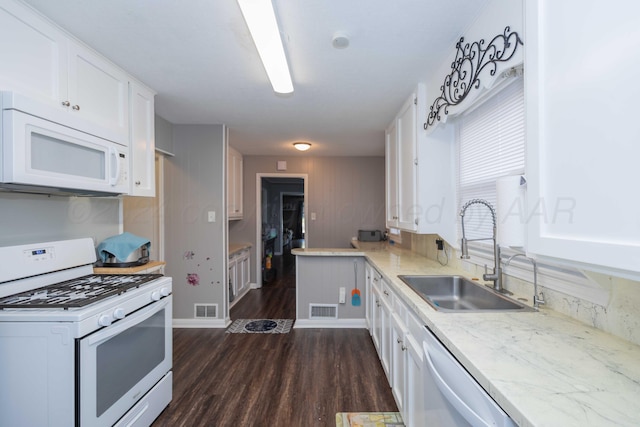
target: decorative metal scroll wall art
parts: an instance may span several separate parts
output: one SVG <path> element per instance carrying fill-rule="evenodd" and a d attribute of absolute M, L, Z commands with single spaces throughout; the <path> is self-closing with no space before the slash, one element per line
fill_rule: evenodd
<path fill-rule="evenodd" d="M 464 37 L 461 37 L 456 46 L 457 50 L 455 59 L 451 66 L 451 73 L 445 77 L 444 84 L 440 87 L 441 93 L 432 104 L 424 128 L 425 130 L 436 122 L 441 120 L 441 114 L 448 115 L 448 107 L 460 104 L 469 94 L 472 90 L 480 88 L 480 76 L 486 68 L 491 76 L 495 75 L 497 68 L 497 63 L 509 61 L 514 55 L 519 45 L 524 45 L 517 32 L 512 32 L 508 25 L 502 34 L 496 35 L 485 48 L 485 39 L 463 45 Z"/>

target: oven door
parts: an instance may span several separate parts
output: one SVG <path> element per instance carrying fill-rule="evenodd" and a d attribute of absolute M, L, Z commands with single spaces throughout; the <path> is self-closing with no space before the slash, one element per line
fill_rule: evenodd
<path fill-rule="evenodd" d="M 157 383 L 172 369 L 172 297 L 170 296 L 143 308 L 119 321 L 84 338 L 79 341 L 79 385 L 77 397 L 80 425 L 84 427 L 112 425 L 125 414 Z"/>

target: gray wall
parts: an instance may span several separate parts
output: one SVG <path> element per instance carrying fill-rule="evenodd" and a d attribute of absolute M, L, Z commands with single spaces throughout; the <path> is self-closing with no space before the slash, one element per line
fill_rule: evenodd
<path fill-rule="evenodd" d="M 297 285 L 297 319 L 309 319 L 309 304 L 338 304 L 338 319 L 364 319 L 366 294 L 364 266 L 364 257 L 296 256 L 298 281 Z M 357 284 L 361 294 L 361 306 L 353 306 L 351 293 L 356 284 L 354 262 L 357 267 Z M 346 290 L 346 303 L 339 305 L 339 290 L 342 286 Z"/>
<path fill-rule="evenodd" d="M 0 246 L 4 246 L 89 237 L 94 239 L 96 245 L 106 238 L 119 233 L 119 200 L 115 198 L 64 197 L 0 192 Z"/>
<path fill-rule="evenodd" d="M 263 173 L 276 174 L 276 161 L 281 160 L 287 161 L 287 173 L 308 174 L 308 213 L 315 212 L 317 220 L 313 221 L 307 218 L 307 238 L 309 247 L 322 247 L 345 248 L 350 247 L 350 238 L 357 235 L 357 229 L 385 229 L 385 204 L 384 157 L 356 157 L 244 156 L 243 163 L 244 197 L 244 219 L 237 221 L 231 221 L 229 227 L 229 240 L 233 242 L 251 242 L 255 245 L 256 233 L 256 174 Z M 255 246 L 251 249 L 251 282 L 256 282 L 255 262 L 256 250 Z"/>
<path fill-rule="evenodd" d="M 226 204 L 224 200 L 225 171 L 226 165 L 225 128 L 221 125 L 173 125 L 174 157 L 166 158 L 165 181 L 165 197 L 166 275 L 173 277 L 174 307 L 174 319 L 194 319 L 194 303 L 218 304 L 219 319 L 225 311 L 223 285 L 226 281 Z M 197 273 L 201 282 L 196 286 L 187 283 L 187 274 Z M 216 222 L 207 222 L 207 211 L 216 211 Z M 193 257 L 185 256 L 186 252 L 193 252 Z"/>

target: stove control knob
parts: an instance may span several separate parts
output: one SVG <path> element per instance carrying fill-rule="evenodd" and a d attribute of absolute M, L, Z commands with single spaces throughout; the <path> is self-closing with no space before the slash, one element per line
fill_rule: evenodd
<path fill-rule="evenodd" d="M 125 316 L 125 312 L 123 308 L 116 308 L 113 313 L 113 317 L 116 319 L 123 319 Z"/>
<path fill-rule="evenodd" d="M 156 301 L 160 300 L 161 296 L 159 291 L 153 291 L 151 295 L 151 299 L 154 301 Z"/>
<path fill-rule="evenodd" d="M 160 289 L 160 294 L 164 297 L 168 296 L 170 294 L 170 290 L 166 287 L 164 287 Z"/>
<path fill-rule="evenodd" d="M 110 317 L 107 315 L 101 315 L 98 320 L 98 324 L 101 326 L 107 326 L 111 325 L 112 321 Z"/>

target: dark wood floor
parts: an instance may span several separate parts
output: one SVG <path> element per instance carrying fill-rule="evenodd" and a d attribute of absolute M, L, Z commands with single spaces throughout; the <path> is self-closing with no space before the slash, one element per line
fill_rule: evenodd
<path fill-rule="evenodd" d="M 227 334 L 222 329 L 174 329 L 174 382 L 172 402 L 154 423 L 152 427 L 169 426 L 284 426 L 335 426 L 336 412 L 377 411 L 398 411 L 369 335 L 365 329 L 293 329 L 289 334 Z M 295 277 L 293 257 L 286 253 L 282 258 L 274 257 L 274 267 L 278 269 L 277 279 L 259 289 L 249 291 L 231 310 L 231 318 L 295 318 Z"/>

